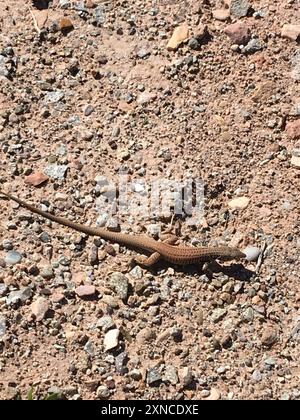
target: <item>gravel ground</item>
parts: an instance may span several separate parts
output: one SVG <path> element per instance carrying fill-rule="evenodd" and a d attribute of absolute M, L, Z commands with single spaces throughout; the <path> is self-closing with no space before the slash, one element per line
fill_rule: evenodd
<path fill-rule="evenodd" d="M 183 269 L 162 264 L 149 271 L 127 265 L 134 252 L 96 238 L 92 238 L 45 220 L 1 198 L 0 285 L 0 399 L 26 398 L 30 389 L 34 398 L 60 397 L 75 399 L 299 399 L 299 348 L 300 332 L 299 255 L 300 245 L 299 200 L 300 148 L 300 5 L 298 0 L 249 1 L 245 0 L 160 1 L 44 0 L 37 1 L 3 0 L 0 5 L 0 187 L 40 207 L 84 224 L 113 226 L 118 224 L 124 232 L 157 234 L 171 223 L 171 214 L 128 214 L 112 215 L 99 210 L 118 182 L 120 171 L 127 171 L 133 193 L 147 194 L 146 186 L 155 179 L 182 180 L 188 177 L 201 178 L 205 184 L 205 213 L 201 223 L 193 224 L 183 217 L 181 242 L 204 245 L 227 244 L 241 248 L 252 246 L 262 249 L 260 265 L 254 262 L 210 264 L 204 272 L 193 266 Z"/>

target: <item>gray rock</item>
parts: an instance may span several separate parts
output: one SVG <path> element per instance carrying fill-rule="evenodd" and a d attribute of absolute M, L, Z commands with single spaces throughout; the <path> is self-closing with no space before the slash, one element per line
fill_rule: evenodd
<path fill-rule="evenodd" d="M 104 24 L 106 20 L 105 10 L 104 10 L 103 6 L 99 6 L 95 8 L 94 12 L 94 16 L 95 22 L 97 25 L 98 26 L 100 26 Z"/>
<path fill-rule="evenodd" d="M 191 38 L 188 43 L 189 48 L 193 49 L 194 50 L 198 50 L 200 47 L 200 43 L 197 38 Z"/>
<path fill-rule="evenodd" d="M 45 168 L 44 173 L 50 177 L 50 178 L 58 180 L 63 180 L 65 177 L 66 172 L 69 166 L 65 165 L 50 164 Z"/>
<path fill-rule="evenodd" d="M 123 274 L 119 272 L 115 272 L 110 275 L 110 277 L 108 281 L 108 286 L 123 300 L 127 300 L 129 283 L 127 277 Z"/>
<path fill-rule="evenodd" d="M 7 292 L 8 288 L 6 285 L 7 284 L 1 283 L 0 284 L 0 296 L 4 296 Z"/>
<path fill-rule="evenodd" d="M 14 304 L 20 301 L 23 303 L 30 299 L 32 295 L 32 291 L 30 287 L 26 287 L 21 290 L 15 291 L 13 291 L 7 296 L 6 301 L 7 305 Z"/>
<path fill-rule="evenodd" d="M 245 321 L 250 322 L 252 322 L 254 318 L 254 311 L 252 307 L 248 307 L 243 313 L 243 317 Z"/>
<path fill-rule="evenodd" d="M 264 362 L 266 365 L 271 366 L 275 366 L 276 364 L 276 359 L 272 357 L 269 357 L 265 359 Z"/>
<path fill-rule="evenodd" d="M 171 383 L 172 385 L 176 385 L 177 384 L 179 380 L 177 370 L 173 365 L 166 365 L 165 370 L 163 377 L 163 381 Z"/>
<path fill-rule="evenodd" d="M 0 316 L 0 339 L 5 335 L 6 331 L 6 320 L 1 314 Z"/>
<path fill-rule="evenodd" d="M 140 370 L 138 369 L 134 369 L 132 370 L 127 374 L 132 378 L 132 379 L 137 381 L 142 379 L 142 374 Z"/>
<path fill-rule="evenodd" d="M 249 7 L 249 2 L 246 0 L 231 0 L 230 11 L 231 15 L 237 18 L 239 18 L 247 16 L 248 11 L 250 6 Z"/>
<path fill-rule="evenodd" d="M 161 230 L 160 226 L 157 224 L 149 224 L 147 227 L 147 234 L 156 238 L 159 237 Z"/>
<path fill-rule="evenodd" d="M 97 323 L 97 327 L 99 327 L 105 332 L 106 332 L 110 329 L 116 326 L 113 320 L 110 316 L 107 315 L 100 318 Z"/>
<path fill-rule="evenodd" d="M 55 90 L 57 91 L 49 92 L 47 93 L 44 98 L 44 103 L 47 104 L 51 104 L 56 103 L 62 100 L 64 97 L 65 96 L 63 91 L 59 90 Z"/>
<path fill-rule="evenodd" d="M 65 9 L 69 8 L 70 6 L 70 1 L 68 0 L 59 0 L 59 4 L 60 8 Z"/>
<path fill-rule="evenodd" d="M 138 266 L 136 266 L 130 271 L 130 275 L 136 279 L 142 279 L 143 275 L 143 271 L 141 267 L 137 265 Z"/>
<path fill-rule="evenodd" d="M 106 399 L 105 400 L 110 396 L 110 392 L 108 388 L 106 386 L 102 385 L 100 386 L 99 386 L 96 392 L 98 398 L 102 399 Z"/>
<path fill-rule="evenodd" d="M 46 232 L 42 232 L 39 237 L 39 238 L 43 243 L 47 243 L 51 242 L 51 238 L 49 234 Z"/>
<path fill-rule="evenodd" d="M 227 313 L 227 311 L 226 309 L 218 308 L 214 310 L 213 311 L 211 316 L 211 320 L 216 323 L 220 321 Z"/>
<path fill-rule="evenodd" d="M 128 360 L 128 356 L 126 352 L 120 352 L 115 358 L 115 362 L 116 370 L 119 374 L 124 375 L 127 371 L 126 364 Z"/>
<path fill-rule="evenodd" d="M 260 382 L 262 378 L 261 372 L 258 370 L 254 370 L 252 374 L 252 379 L 256 382 Z"/>
<path fill-rule="evenodd" d="M 9 251 L 13 249 L 13 243 L 8 239 L 4 239 L 2 243 L 3 248 L 5 251 Z"/>
<path fill-rule="evenodd" d="M 95 353 L 95 350 L 93 342 L 90 340 L 85 344 L 84 349 L 89 356 L 93 357 Z"/>
<path fill-rule="evenodd" d="M 85 116 L 88 116 L 92 114 L 94 110 L 94 107 L 93 106 L 89 104 L 90 105 L 87 105 L 85 106 L 83 111 Z"/>
<path fill-rule="evenodd" d="M 44 279 L 49 279 L 47 280 L 54 278 L 54 272 L 52 266 L 46 266 L 41 269 L 40 274 Z"/>
<path fill-rule="evenodd" d="M 22 254 L 16 251 L 8 251 L 5 257 L 5 260 L 6 264 L 10 265 L 14 265 L 20 263 L 22 259 Z"/>
<path fill-rule="evenodd" d="M 162 379 L 161 373 L 160 373 L 158 368 L 156 367 L 152 367 L 147 370 L 147 381 L 148 385 L 158 385 L 159 383 Z"/>
<path fill-rule="evenodd" d="M 150 51 L 145 48 L 141 48 L 137 53 L 137 57 L 142 59 L 147 58 L 149 57 L 151 53 L 150 52 Z"/>
<path fill-rule="evenodd" d="M 9 77 L 9 72 L 6 66 L 6 58 L 2 55 L 0 55 L 0 76 L 3 76 L 7 78 Z"/>
<path fill-rule="evenodd" d="M 258 38 L 254 38 L 250 40 L 245 47 L 241 49 L 241 52 L 244 54 L 249 54 L 254 53 L 258 51 L 262 50 L 263 47 L 259 39 Z"/>

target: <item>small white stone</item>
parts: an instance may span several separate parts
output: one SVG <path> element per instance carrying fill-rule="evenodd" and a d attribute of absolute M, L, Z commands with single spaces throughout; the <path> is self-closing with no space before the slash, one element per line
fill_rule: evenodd
<path fill-rule="evenodd" d="M 291 165 L 295 167 L 300 168 L 300 157 L 298 156 L 292 156 L 291 161 Z"/>
<path fill-rule="evenodd" d="M 104 341 L 104 347 L 105 351 L 108 351 L 118 346 L 119 329 L 112 329 L 105 334 Z"/>
<path fill-rule="evenodd" d="M 261 252 L 261 249 L 257 247 L 250 246 L 246 248 L 242 251 L 246 256 L 246 259 L 249 261 L 256 261 L 258 258 Z"/>
<path fill-rule="evenodd" d="M 233 209 L 245 209 L 248 205 L 250 201 L 251 200 L 247 197 L 243 196 L 244 197 L 238 197 L 229 201 L 228 206 Z"/>

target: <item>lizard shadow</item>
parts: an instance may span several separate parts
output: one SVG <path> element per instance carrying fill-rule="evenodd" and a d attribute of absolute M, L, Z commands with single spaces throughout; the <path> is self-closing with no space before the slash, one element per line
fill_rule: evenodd
<path fill-rule="evenodd" d="M 213 261 L 209 263 L 207 269 L 203 269 L 203 265 L 198 265 L 192 264 L 184 266 L 169 264 L 163 261 L 160 261 L 152 267 L 148 268 L 151 274 L 157 274 L 158 271 L 165 270 L 169 267 L 173 267 L 177 273 L 178 272 L 190 275 L 201 275 L 205 274 L 211 281 L 214 273 L 222 273 L 236 280 L 245 281 L 249 281 L 255 274 L 255 272 L 246 268 L 243 264 L 239 263 L 233 263 L 229 265 L 220 265 L 217 261 Z"/>

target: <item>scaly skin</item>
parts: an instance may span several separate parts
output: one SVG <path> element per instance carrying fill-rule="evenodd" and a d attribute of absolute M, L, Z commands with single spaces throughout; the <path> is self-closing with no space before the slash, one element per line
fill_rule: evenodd
<path fill-rule="evenodd" d="M 183 265 L 206 262 L 218 259 L 223 261 L 232 260 L 238 260 L 246 257 L 239 249 L 225 246 L 213 247 L 199 247 L 178 246 L 163 242 L 159 242 L 146 236 L 140 235 L 132 235 L 115 232 L 110 231 L 104 228 L 90 227 L 76 223 L 62 217 L 53 215 L 47 212 L 43 211 L 24 201 L 7 193 L 0 191 L 0 194 L 16 202 L 23 207 L 45 218 L 57 223 L 71 228 L 91 236 L 97 236 L 114 243 L 118 243 L 128 247 L 153 253 L 146 261 L 139 261 L 142 265 L 149 266 L 156 262 L 160 257 L 169 262 L 174 264 Z"/>

